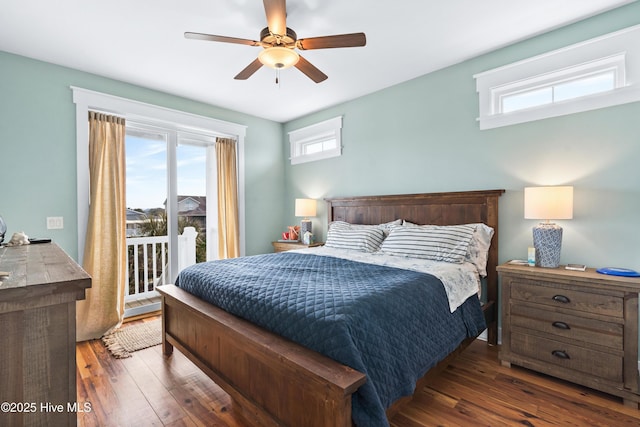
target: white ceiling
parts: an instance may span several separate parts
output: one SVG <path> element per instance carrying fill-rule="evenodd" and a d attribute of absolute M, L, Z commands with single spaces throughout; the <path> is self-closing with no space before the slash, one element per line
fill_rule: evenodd
<path fill-rule="evenodd" d="M 295 68 L 281 71 L 280 86 L 275 84 L 275 71 L 262 66 L 248 81 L 237 81 L 232 78 L 257 57 L 259 47 L 184 39 L 183 32 L 190 31 L 258 40 L 260 30 L 267 25 L 263 5 L 260 0 L 73 0 L 4 0 L 0 12 L 0 50 L 33 58 L 104 76 L 280 122 L 285 122 L 304 115 L 396 84 L 567 24 L 634 1 L 627 0 L 483 0 L 449 0 L 445 1 L 399 0 L 394 2 L 374 0 L 287 0 L 287 24 L 302 38 L 365 31 L 367 38 L 367 47 L 305 51 L 301 54 L 330 77 L 317 85 Z"/>

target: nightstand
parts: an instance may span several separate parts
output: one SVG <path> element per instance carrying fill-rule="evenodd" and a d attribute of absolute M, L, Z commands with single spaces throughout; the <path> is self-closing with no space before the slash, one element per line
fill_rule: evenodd
<path fill-rule="evenodd" d="M 324 243 L 320 242 L 314 243 L 308 245 L 301 242 L 283 242 L 274 241 L 272 244 L 274 248 L 274 252 L 282 252 L 291 250 L 296 249 L 301 249 L 323 245 Z"/>
<path fill-rule="evenodd" d="M 505 367 L 514 364 L 621 397 L 625 405 L 637 408 L 640 401 L 640 393 L 638 369 L 638 294 L 640 290 L 640 279 L 599 274 L 593 268 L 583 272 L 566 270 L 562 266 L 554 269 L 503 264 L 497 268 L 501 279 L 502 293 L 502 345 L 499 357 Z"/>

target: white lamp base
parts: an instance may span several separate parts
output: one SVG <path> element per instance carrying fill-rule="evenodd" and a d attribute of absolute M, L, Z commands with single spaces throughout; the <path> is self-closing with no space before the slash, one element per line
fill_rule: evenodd
<path fill-rule="evenodd" d="M 536 252 L 536 266 L 548 268 L 557 268 L 560 263 L 560 258 L 562 239 L 562 228 L 554 223 L 542 223 L 533 228 L 533 242 Z"/>

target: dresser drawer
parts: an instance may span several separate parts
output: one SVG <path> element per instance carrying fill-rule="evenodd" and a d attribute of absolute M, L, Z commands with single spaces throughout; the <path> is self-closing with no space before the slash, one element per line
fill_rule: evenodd
<path fill-rule="evenodd" d="M 618 383 L 623 383 L 623 357 L 618 356 L 550 339 L 519 333 L 513 331 L 511 335 L 511 352 L 549 364 L 576 371 Z"/>
<path fill-rule="evenodd" d="M 549 310 L 541 305 L 535 307 L 514 303 L 510 307 L 511 317 L 511 327 L 536 331 L 550 338 L 556 337 L 566 342 L 571 341 L 575 344 L 593 345 L 600 346 L 616 351 L 622 352 L 624 343 L 623 338 L 624 327 L 621 323 L 609 322 L 591 318 L 579 316 L 569 313 L 565 313 Z"/>
<path fill-rule="evenodd" d="M 622 297 L 610 295 L 604 295 L 586 292 L 578 289 L 563 289 L 551 283 L 542 282 L 531 282 L 527 280 L 513 280 L 511 284 L 511 298 L 514 300 L 526 301 L 549 306 L 560 307 L 592 314 L 616 317 L 620 319 L 624 318 L 624 302 Z"/>

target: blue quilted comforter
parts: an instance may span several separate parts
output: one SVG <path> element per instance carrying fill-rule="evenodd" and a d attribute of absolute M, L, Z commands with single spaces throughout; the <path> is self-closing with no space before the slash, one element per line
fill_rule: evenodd
<path fill-rule="evenodd" d="M 325 256 L 297 253 L 283 252 L 196 264 L 182 271 L 176 284 L 189 292 L 227 311 L 310 348 L 366 374 L 367 382 L 353 395 L 352 416 L 356 426 L 389 426 L 384 410 L 399 397 L 412 394 L 417 380 L 428 370 L 452 351 L 467 337 L 476 335 L 486 327 L 477 296 L 471 297 L 454 312 L 450 313 L 443 285 L 437 278 L 428 274 Z"/>

